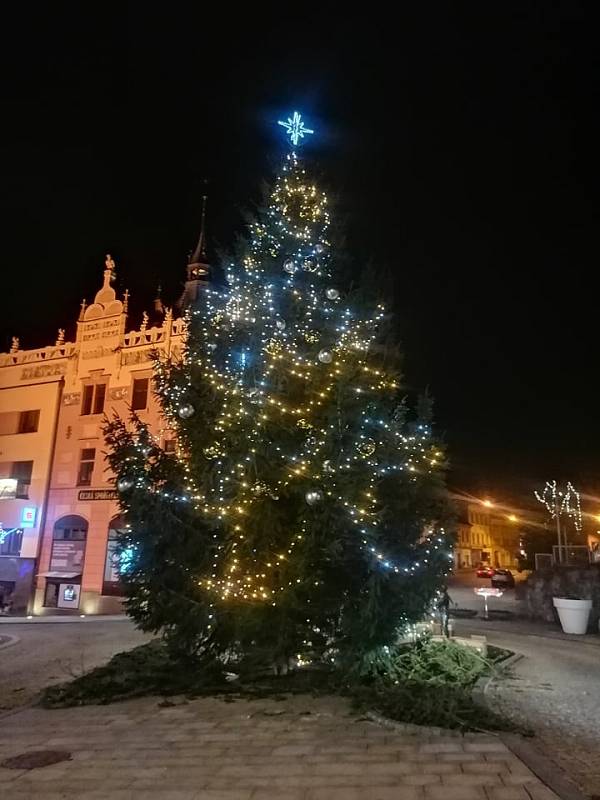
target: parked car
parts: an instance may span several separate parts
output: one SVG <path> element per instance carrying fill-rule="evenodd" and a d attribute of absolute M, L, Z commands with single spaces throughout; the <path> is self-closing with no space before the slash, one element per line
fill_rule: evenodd
<path fill-rule="evenodd" d="M 484 578 L 491 578 L 495 575 L 495 570 L 492 566 L 485 564 L 480 564 L 477 569 L 477 577 Z"/>
<path fill-rule="evenodd" d="M 492 587 L 501 589 L 506 588 L 514 588 L 515 582 L 512 572 L 506 569 L 496 569 L 494 574 L 491 579 Z"/>

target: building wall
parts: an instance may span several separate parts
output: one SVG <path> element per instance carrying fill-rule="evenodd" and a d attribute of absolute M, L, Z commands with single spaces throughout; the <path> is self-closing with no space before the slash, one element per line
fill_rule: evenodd
<path fill-rule="evenodd" d="M 12 595 L 12 606 L 15 611 L 23 611 L 28 608 L 31 591 L 35 561 L 37 557 L 42 529 L 47 509 L 46 504 L 54 446 L 58 410 L 62 393 L 63 377 L 66 370 L 68 348 L 62 345 L 31 351 L 21 351 L 16 348 L 9 354 L 0 354 L 0 478 L 9 478 L 14 462 L 32 462 L 31 480 L 22 497 L 14 497 L 6 482 L 0 481 L 0 521 L 5 530 L 21 530 L 19 551 L 10 548 L 14 541 L 5 537 L 5 547 L 0 546 L 0 580 L 5 596 Z M 19 432 L 22 412 L 39 412 L 35 431 Z M 7 591 L 9 586 L 14 587 L 12 592 Z"/>
<path fill-rule="evenodd" d="M 118 582 L 104 583 L 110 525 L 119 515 L 117 492 L 105 461 L 102 425 L 104 414 L 130 416 L 134 379 L 149 379 L 146 407 L 136 410 L 161 441 L 171 437 L 151 390 L 152 352 L 158 350 L 164 357 L 180 358 L 185 324 L 166 308 L 151 327 L 145 314 L 140 327 L 127 333 L 127 294 L 120 301 L 111 285 L 113 264 L 107 260 L 103 283 L 90 306 L 81 305 L 75 342 L 62 343 L 62 332 L 56 346 L 34 351 L 21 351 L 16 341 L 10 354 L 0 354 L 0 462 L 34 460 L 31 489 L 27 500 L 0 500 L 0 522 L 11 529 L 18 520 L 23 506 L 37 507 L 35 527 L 25 531 L 20 559 L 29 565 L 29 584 L 36 564 L 34 613 L 114 613 L 121 608 Z M 1 435 L 3 420 L 8 431 L 14 425 L 10 413 L 40 408 L 39 424 L 37 433 Z M 75 526 L 77 532 L 87 525 L 86 540 L 54 539 L 74 535 L 69 518 L 79 516 L 85 523 Z M 73 586 L 77 601 L 65 601 L 65 608 L 56 608 L 55 597 L 69 598 Z M 93 467 L 81 468 L 83 450 L 90 464 L 90 451 L 94 451 Z M 4 562 L 11 575 L 20 568 L 12 560 Z"/>
<path fill-rule="evenodd" d="M 457 568 L 474 568 L 481 562 L 497 567 L 512 568 L 517 567 L 520 538 L 519 526 L 495 513 L 491 513 L 479 504 L 469 504 L 465 521 L 461 522 L 458 527 L 458 535 L 455 551 L 455 564 Z"/>
<path fill-rule="evenodd" d="M 64 584 L 63 579 L 53 576 L 64 567 L 57 567 L 57 549 L 64 548 L 63 544 L 55 545 L 55 529 L 65 517 L 76 515 L 87 522 L 87 534 L 80 577 L 71 579 L 80 585 L 79 605 L 70 609 L 87 614 L 119 612 L 121 604 L 117 585 L 106 586 L 104 581 L 110 524 L 119 516 L 117 493 L 105 459 L 102 423 L 105 415 L 128 417 L 132 407 L 134 379 L 146 379 L 148 383 L 146 406 L 135 410 L 161 440 L 170 436 L 151 388 L 151 354 L 155 349 L 172 358 L 180 357 L 184 324 L 181 320 L 173 320 L 170 312 L 166 311 L 161 325 L 148 328 L 145 322 L 139 330 L 125 334 L 126 308 L 110 287 L 110 276 L 105 271 L 105 281 L 94 302 L 83 313 L 78 322 L 75 346 L 76 357 L 66 375 L 63 396 L 59 412 L 55 454 L 48 500 L 48 511 L 40 557 L 35 606 L 36 613 L 57 613 L 54 605 L 48 606 L 47 583 Z M 94 451 L 93 470 L 83 483 L 80 471 L 83 451 Z M 93 407 L 99 387 L 103 387 L 104 399 L 98 407 Z M 92 409 L 86 399 L 86 389 L 93 386 Z"/>

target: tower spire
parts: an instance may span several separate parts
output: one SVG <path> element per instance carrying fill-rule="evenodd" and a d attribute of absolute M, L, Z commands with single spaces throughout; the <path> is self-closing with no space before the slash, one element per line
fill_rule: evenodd
<path fill-rule="evenodd" d="M 206 246 L 205 223 L 206 214 L 207 194 L 202 196 L 202 208 L 200 232 L 198 242 L 195 249 L 189 258 L 187 269 L 187 277 L 188 281 L 195 280 L 208 280 L 210 273 L 210 269 L 206 253 Z"/>

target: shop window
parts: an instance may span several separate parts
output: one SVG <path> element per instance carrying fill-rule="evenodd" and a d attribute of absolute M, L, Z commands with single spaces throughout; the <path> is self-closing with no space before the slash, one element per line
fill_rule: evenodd
<path fill-rule="evenodd" d="M 78 486 L 90 486 L 92 482 L 92 478 L 95 458 L 95 448 L 86 448 L 81 451 L 81 455 L 77 483 Z"/>
<path fill-rule="evenodd" d="M 106 383 L 97 383 L 95 384 L 88 384 L 84 385 L 83 392 L 81 414 L 84 415 L 99 414 L 103 413 L 106 393 Z"/>
<path fill-rule="evenodd" d="M 133 381 L 131 406 L 132 410 L 143 410 L 147 408 L 149 385 L 149 378 L 134 378 Z"/>
<path fill-rule="evenodd" d="M 0 555 L 7 556 L 19 556 L 21 551 L 23 534 L 23 529 L 19 528 L 15 528 L 9 532 L 0 530 Z"/>
<path fill-rule="evenodd" d="M 176 439 L 172 438 L 173 439 L 166 439 L 164 442 L 164 452 L 170 454 L 174 454 L 176 451 Z"/>
<path fill-rule="evenodd" d="M 83 571 L 88 525 L 85 519 L 76 515 L 68 515 L 57 520 L 54 526 L 52 548 L 49 567 L 49 575 L 46 581 L 44 596 L 44 606 L 55 608 L 74 609 L 78 607 L 81 587 L 81 575 Z"/>
<path fill-rule="evenodd" d="M 120 557 L 118 553 L 118 544 L 119 536 L 125 532 L 125 522 L 122 517 L 118 517 L 110 522 L 109 527 L 105 563 L 103 586 L 102 594 L 107 595 L 119 596 L 123 595 L 123 590 L 120 581 Z"/>
<path fill-rule="evenodd" d="M 20 412 L 19 426 L 18 433 L 30 433 L 37 432 L 39 423 L 40 409 L 36 410 L 29 410 Z"/>

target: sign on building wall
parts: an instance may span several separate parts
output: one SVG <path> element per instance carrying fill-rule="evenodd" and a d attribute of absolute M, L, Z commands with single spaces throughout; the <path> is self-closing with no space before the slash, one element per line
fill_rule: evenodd
<path fill-rule="evenodd" d="M 89 490 L 80 490 L 78 493 L 78 501 L 111 500 L 118 500 L 118 494 L 117 490 L 111 489 L 91 489 Z"/>
<path fill-rule="evenodd" d="M 21 526 L 25 528 L 31 528 L 35 526 L 36 516 L 37 507 L 23 507 L 21 515 Z"/>
<path fill-rule="evenodd" d="M 55 540 L 53 543 L 51 556 L 50 571 L 82 572 L 86 540 Z"/>

